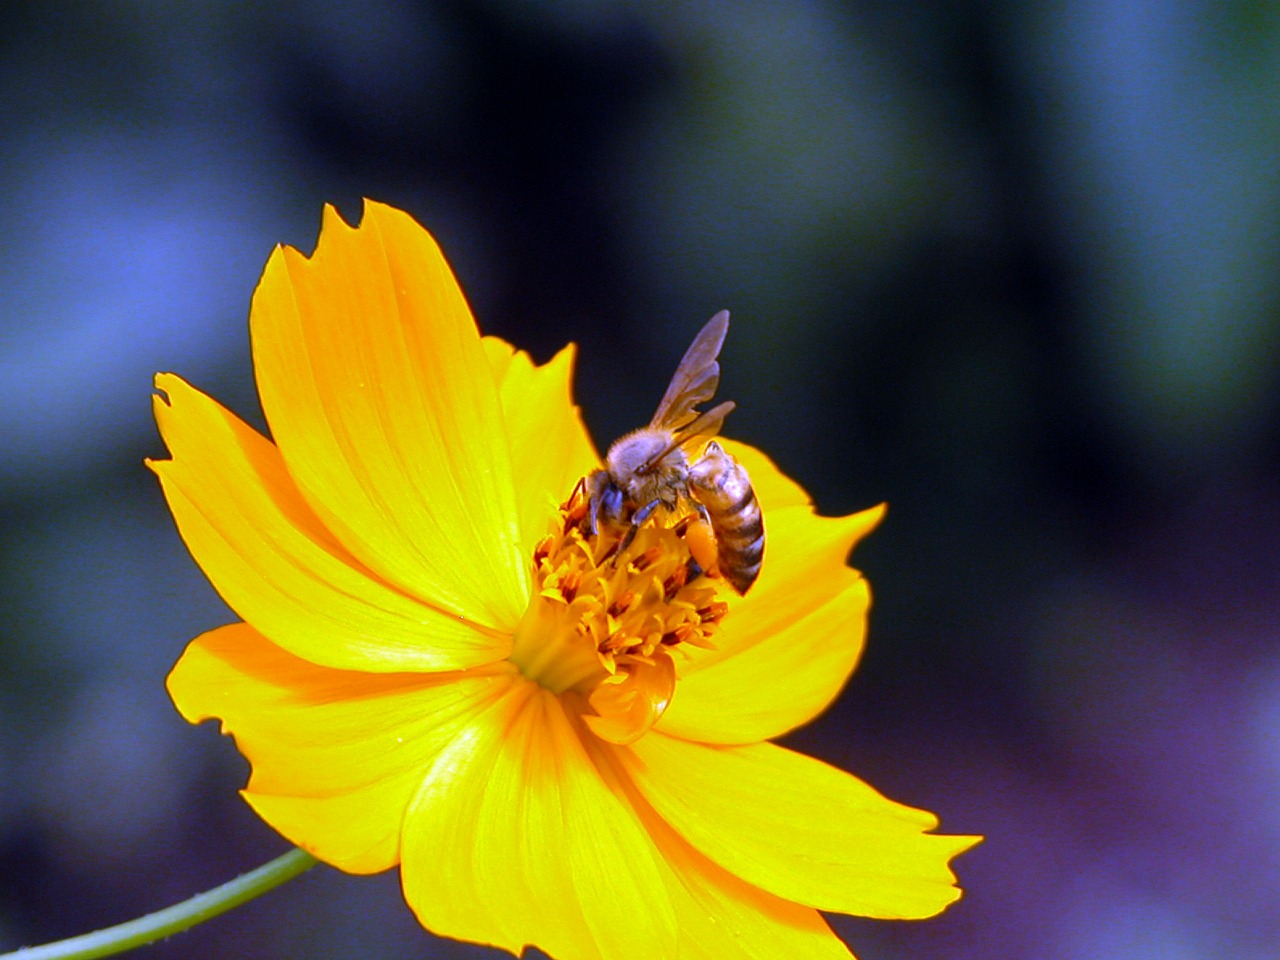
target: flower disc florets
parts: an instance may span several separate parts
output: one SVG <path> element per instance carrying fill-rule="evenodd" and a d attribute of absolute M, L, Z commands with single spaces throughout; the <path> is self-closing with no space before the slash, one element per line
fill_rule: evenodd
<path fill-rule="evenodd" d="M 583 719 L 601 738 L 619 743 L 631 742 L 643 735 L 663 713 L 675 689 L 675 657 L 683 645 L 709 648 L 728 607 L 718 596 L 715 583 L 694 560 L 685 539 L 692 517 L 651 517 L 633 531 L 591 530 L 586 522 L 588 503 L 580 483 L 552 520 L 548 535 L 539 542 L 533 556 L 534 594 L 515 635 L 511 659 L 525 675 L 555 693 L 584 704 Z"/>

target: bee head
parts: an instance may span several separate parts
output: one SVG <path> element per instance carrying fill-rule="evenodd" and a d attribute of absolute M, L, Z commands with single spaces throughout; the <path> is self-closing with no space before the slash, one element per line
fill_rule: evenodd
<path fill-rule="evenodd" d="M 627 487 L 636 477 L 642 477 L 659 469 L 662 465 L 683 463 L 686 459 L 684 452 L 677 447 L 664 454 L 671 442 L 671 435 L 666 431 L 646 428 L 624 435 L 612 444 L 606 458 L 606 469 L 620 486 Z"/>

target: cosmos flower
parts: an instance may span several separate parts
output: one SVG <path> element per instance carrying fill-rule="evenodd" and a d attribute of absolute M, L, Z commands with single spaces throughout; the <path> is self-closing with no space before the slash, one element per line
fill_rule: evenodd
<path fill-rule="evenodd" d="M 571 397 L 572 346 L 541 366 L 500 339 L 480 336 L 457 283 L 431 236 L 403 212 L 370 201 L 357 228 L 328 208 L 314 256 L 279 247 L 269 259 L 250 310 L 253 358 L 270 440 L 173 374 L 158 375 L 155 414 L 172 459 L 152 462 L 184 542 L 240 621 L 208 632 L 191 642 L 167 681 L 175 705 L 191 723 L 218 717 L 253 767 L 244 799 L 283 836 L 337 868 L 362 875 L 399 866 L 406 901 L 429 931 L 519 952 L 531 943 L 559 960 L 849 957 L 819 910 L 886 918 L 927 918 L 959 897 L 948 861 L 976 838 L 933 834 L 934 816 L 889 800 L 850 774 L 768 742 L 815 718 L 840 691 L 861 652 L 869 600 L 867 583 L 844 559 L 881 516 L 878 508 L 839 519 L 816 516 L 805 492 L 751 446 L 722 441 L 750 473 L 767 522 L 768 548 L 760 579 L 744 599 L 691 564 L 680 526 L 655 516 L 623 550 L 585 525 L 581 480 L 601 464 Z"/>

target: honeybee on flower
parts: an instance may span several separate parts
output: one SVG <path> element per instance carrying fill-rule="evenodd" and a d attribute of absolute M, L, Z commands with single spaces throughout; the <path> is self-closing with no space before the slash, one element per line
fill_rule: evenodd
<path fill-rule="evenodd" d="M 695 407 L 713 397 L 719 381 L 718 355 L 728 330 L 729 312 L 721 310 L 704 326 L 685 353 L 649 425 L 622 436 L 609 447 L 603 468 L 594 472 L 585 480 L 589 496 L 587 520 L 593 533 L 602 521 L 624 527 L 624 539 L 657 510 L 671 511 L 690 503 L 708 534 L 686 523 L 686 536 L 695 559 L 704 570 L 717 566 L 738 594 L 745 594 L 759 575 L 765 543 L 763 517 L 746 469 L 712 439 L 692 464 L 684 449 L 693 442 L 715 436 L 735 404 L 728 400 L 703 413 Z"/>
<path fill-rule="evenodd" d="M 399 867 L 406 902 L 429 931 L 520 952 L 531 943 L 558 960 L 849 958 L 819 911 L 901 919 L 933 916 L 961 895 L 948 862 L 978 838 L 935 834 L 934 815 L 889 800 L 852 775 L 769 742 L 816 717 L 841 690 L 862 649 L 870 588 L 845 557 L 882 516 L 879 508 L 840 518 L 817 516 L 805 492 L 757 449 L 722 437 L 714 442 L 749 480 L 769 527 L 769 557 L 745 597 L 696 572 L 687 519 L 660 511 L 631 524 L 643 504 L 598 457 L 571 397 L 572 347 L 542 365 L 498 338 L 482 337 L 438 246 L 408 214 L 370 201 L 357 228 L 328 208 L 314 256 L 281 246 L 269 258 L 249 315 L 255 368 L 270 440 L 172 373 L 158 375 L 155 413 L 172 459 L 152 462 L 184 542 L 239 620 L 193 639 L 167 680 L 176 707 L 191 722 L 217 717 L 252 767 L 243 798 L 287 839 L 336 867 L 358 875 Z M 689 468 L 689 490 L 713 518 L 695 461 Z M 622 539 L 585 518 L 631 522 Z"/>

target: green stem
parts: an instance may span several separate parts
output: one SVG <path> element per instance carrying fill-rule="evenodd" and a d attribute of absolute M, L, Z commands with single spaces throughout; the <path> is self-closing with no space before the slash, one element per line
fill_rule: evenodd
<path fill-rule="evenodd" d="M 0 960 L 91 960 L 120 953 L 187 929 L 221 914 L 270 890 L 315 865 L 317 860 L 301 849 L 294 849 L 266 864 L 229 882 L 160 911 L 111 927 L 63 940 L 0 954 Z"/>

